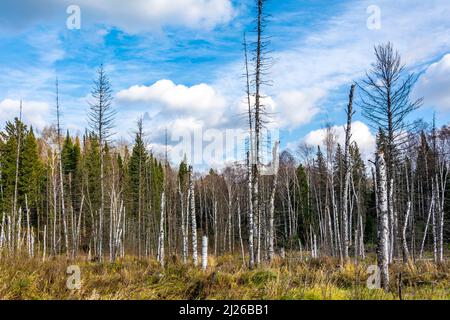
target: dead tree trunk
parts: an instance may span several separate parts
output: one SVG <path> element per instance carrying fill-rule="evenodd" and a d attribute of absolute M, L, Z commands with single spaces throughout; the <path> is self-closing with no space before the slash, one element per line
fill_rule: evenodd
<path fill-rule="evenodd" d="M 195 266 L 197 266 L 198 262 L 197 236 L 196 210 L 195 209 L 195 194 L 193 178 L 193 170 L 192 165 L 189 169 L 189 203 L 191 219 L 192 241 L 193 255 L 193 261 Z"/>
<path fill-rule="evenodd" d="M 343 236 L 342 234 L 343 248 L 343 255 L 346 260 L 349 256 L 349 242 L 348 205 L 350 193 L 349 191 L 350 183 L 351 166 L 350 155 L 351 132 L 352 118 L 354 113 L 353 110 L 353 100 L 355 85 L 352 85 L 350 90 L 349 101 L 348 107 L 346 111 L 347 115 L 347 124 L 345 132 L 345 142 L 344 163 L 345 173 L 344 180 L 343 203 L 342 205 L 343 209 L 342 218 L 343 218 L 342 222 Z"/>
<path fill-rule="evenodd" d="M 277 187 L 278 175 L 277 169 L 275 163 L 277 163 L 277 159 L 279 142 L 277 141 L 273 149 L 273 161 L 272 163 L 275 168 L 275 172 L 274 173 L 270 198 L 269 219 L 269 244 L 268 248 L 269 258 L 272 262 L 275 253 L 274 244 L 274 238 L 275 234 L 274 225 L 275 198 L 276 192 Z"/>
<path fill-rule="evenodd" d="M 247 152 L 247 168 L 248 200 L 248 231 L 249 237 L 248 241 L 249 251 L 249 269 L 253 269 L 255 265 L 254 244 L 254 226 L 253 205 L 253 201 L 252 197 L 253 193 L 252 180 L 252 169 L 250 159 L 250 152 Z"/>
<path fill-rule="evenodd" d="M 378 239 L 377 254 L 378 266 L 381 273 L 381 279 L 383 288 L 387 291 L 389 288 L 389 242 L 388 199 L 387 181 L 386 164 L 383 153 L 378 152 L 376 156 L 377 184 L 377 200 L 378 198 L 377 211 L 378 216 L 377 235 Z"/>
<path fill-rule="evenodd" d="M 187 264 L 188 246 L 188 239 L 186 229 L 185 212 L 185 208 L 184 195 L 181 184 L 179 181 L 178 186 L 178 191 L 180 200 L 181 220 L 182 243 L 182 255 L 183 263 Z"/>
<path fill-rule="evenodd" d="M 161 266 L 164 266 L 165 250 L 165 227 L 164 229 L 165 221 L 165 202 L 166 198 L 165 195 L 165 191 L 163 191 L 161 195 L 161 200 L 160 221 L 159 239 L 158 244 L 158 257 L 157 259 Z"/>

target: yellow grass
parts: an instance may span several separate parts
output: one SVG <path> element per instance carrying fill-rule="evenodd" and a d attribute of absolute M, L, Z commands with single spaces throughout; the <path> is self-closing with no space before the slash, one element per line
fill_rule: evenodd
<path fill-rule="evenodd" d="M 366 285 L 368 275 L 366 271 L 371 261 L 355 263 L 350 262 L 341 267 L 338 260 L 327 258 L 305 261 L 278 259 L 255 270 L 248 270 L 242 267 L 241 257 L 228 255 L 219 257 L 209 257 L 209 269 L 205 272 L 190 265 L 183 265 L 175 258 L 163 269 L 155 261 L 139 260 L 134 257 L 127 257 L 114 263 L 87 262 L 83 257 L 74 262 L 67 261 L 63 256 L 43 262 L 39 259 L 1 257 L 0 262 L 0 299 L 234 299 L 307 299 L 311 300 L 382 299 L 399 299 L 399 275 L 402 274 L 401 288 L 403 299 L 450 299 L 450 275 L 448 263 L 437 266 L 429 261 L 406 265 L 398 263 L 391 266 L 391 292 L 380 290 L 369 290 Z M 69 290 L 65 284 L 69 276 L 66 272 L 69 265 L 79 265 L 81 272 L 81 288 L 77 290 Z"/>

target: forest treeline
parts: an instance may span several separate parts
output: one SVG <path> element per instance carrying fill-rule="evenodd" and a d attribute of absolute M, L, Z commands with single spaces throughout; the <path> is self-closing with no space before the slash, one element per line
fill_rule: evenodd
<path fill-rule="evenodd" d="M 143 122 L 138 120 L 133 144 L 129 146 L 118 143 L 112 135 L 115 115 L 110 81 L 101 66 L 92 88 L 92 102 L 88 113 L 89 127 L 82 136 L 74 136 L 60 128 L 60 108 L 58 94 L 56 99 L 57 123 L 44 129 L 37 137 L 32 127 L 21 121 L 21 109 L 18 105 L 18 117 L 7 122 L 0 134 L 0 248 L 4 254 L 12 255 L 23 252 L 46 259 L 51 256 L 66 255 L 72 259 L 81 254 L 88 255 L 91 260 L 113 260 L 126 255 L 135 255 L 142 258 L 157 258 L 161 264 L 174 257 L 197 264 L 203 235 L 208 237 L 209 253 L 216 255 L 231 253 L 242 255 L 242 265 L 252 268 L 279 255 L 283 258 L 288 251 L 296 251 L 312 257 L 333 256 L 343 261 L 364 259 L 367 253 L 376 252 L 385 288 L 389 285 L 389 264 L 397 258 L 406 262 L 429 257 L 437 263 L 443 261 L 449 237 L 449 183 L 450 127 L 436 128 L 432 119 L 430 126 L 416 122 L 411 125 L 406 122 L 422 104 L 422 100 L 411 100 L 411 91 L 417 78 L 415 74 L 408 74 L 392 44 L 381 44 L 375 48 L 375 61 L 363 80 L 351 86 L 346 112 L 345 143 L 340 145 L 331 125 L 327 126 L 323 147 L 302 145 L 294 153 L 287 151 L 281 153 L 278 169 L 274 175 L 261 175 L 261 132 L 268 117 L 262 102 L 261 87 L 267 84 L 268 42 L 265 37 L 264 1 L 257 0 L 256 39 L 249 50 L 245 41 L 246 90 L 248 101 L 248 124 L 250 140 L 247 157 L 221 170 L 194 174 L 192 166 L 185 160 L 180 164 L 170 164 L 166 158 L 154 155 L 146 145 Z M 352 125 L 355 112 L 361 113 L 377 132 L 377 144 L 373 159 L 367 163 L 363 160 L 359 147 L 352 138 Z M 251 61 L 246 54 L 250 49 L 253 56 Z M 278 145 L 277 141 L 274 146 L 275 157 Z"/>

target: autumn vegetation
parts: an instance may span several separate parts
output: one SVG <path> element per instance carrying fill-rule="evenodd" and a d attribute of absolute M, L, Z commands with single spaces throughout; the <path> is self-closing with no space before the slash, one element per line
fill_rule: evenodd
<path fill-rule="evenodd" d="M 87 128 L 83 134 L 74 135 L 60 126 L 61 110 L 58 81 L 55 86 L 55 123 L 38 132 L 22 120 L 22 105 L 18 106 L 18 116 L 6 123 L 0 134 L 0 298 L 5 299 L 449 299 L 449 216 L 450 126 L 437 127 L 434 118 L 415 120 L 414 115 L 424 102 L 410 96 L 418 75 L 410 73 L 391 42 L 375 46 L 374 62 L 363 80 L 349 84 L 344 145 L 339 144 L 332 125 L 328 125 L 322 146 L 299 145 L 298 149 L 279 152 L 280 141 L 265 141 L 263 132 L 271 118 L 264 105 L 263 89 L 270 83 L 270 39 L 265 34 L 268 21 L 263 0 L 257 0 L 253 42 L 244 41 L 245 89 L 248 104 L 246 157 L 219 170 L 199 171 L 186 158 L 180 163 L 171 163 L 167 154 L 155 154 L 147 145 L 143 120 L 137 118 L 133 143 L 124 143 L 114 135 L 115 116 L 113 82 L 100 65 L 92 86 Z M 376 148 L 367 162 L 353 138 L 352 124 L 355 113 L 361 114 L 377 133 Z M 77 264 L 81 270 L 81 289 L 68 290 L 66 268 Z M 368 288 L 369 266 L 377 266 L 379 289 Z M 262 148 L 268 145 L 273 152 L 272 160 L 263 164 Z M 263 173 L 269 164 L 276 169 L 270 176 Z M 206 248 L 209 254 L 201 257 Z"/>

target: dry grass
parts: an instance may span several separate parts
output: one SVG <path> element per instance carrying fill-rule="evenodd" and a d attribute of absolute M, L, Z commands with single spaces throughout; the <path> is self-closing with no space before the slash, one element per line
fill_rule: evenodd
<path fill-rule="evenodd" d="M 401 273 L 401 288 L 403 299 L 450 299 L 450 275 L 448 263 L 438 266 L 429 262 L 419 262 L 414 265 L 405 265 L 398 263 L 391 266 L 391 291 L 387 293 L 381 290 L 370 290 L 366 288 L 367 266 L 374 262 L 349 263 L 341 267 L 336 259 L 327 258 L 305 261 L 277 259 L 270 264 L 251 271 L 243 268 L 241 259 L 237 256 L 209 257 L 209 269 L 205 272 L 191 266 L 182 265 L 177 259 L 173 259 L 163 270 L 155 261 L 139 260 L 131 256 L 113 263 L 91 263 L 82 258 L 72 263 L 61 257 L 43 262 L 37 259 L 2 257 L 0 261 L 0 299 L 230 299 L 234 300 L 243 299 L 359 299 L 399 299 L 399 274 Z M 81 268 L 81 289 L 72 291 L 66 288 L 67 274 L 67 266 L 76 264 Z"/>

